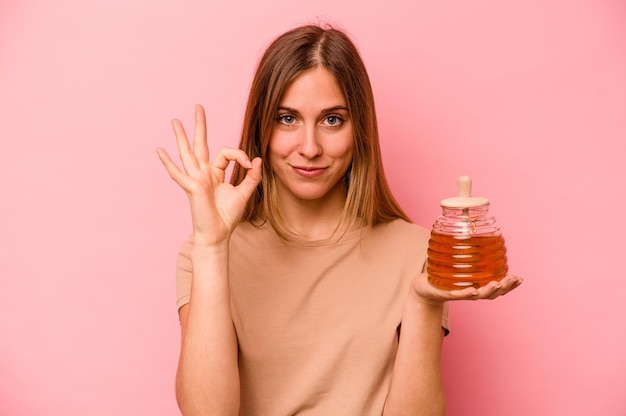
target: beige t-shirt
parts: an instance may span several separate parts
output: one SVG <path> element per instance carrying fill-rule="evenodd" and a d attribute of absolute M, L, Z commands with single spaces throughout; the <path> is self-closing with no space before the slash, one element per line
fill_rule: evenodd
<path fill-rule="evenodd" d="M 248 223 L 241 223 L 230 238 L 230 278 L 233 321 L 238 338 L 241 391 L 241 415 L 279 416 L 302 415 L 380 416 L 388 393 L 398 341 L 398 332 L 411 278 L 420 273 L 425 262 L 429 231 L 399 219 L 363 233 L 359 231 L 348 232 L 340 241 L 333 244 L 301 241 L 282 241 L 268 224 L 258 228 Z M 192 276 L 190 255 L 193 242 L 189 239 L 183 246 L 178 258 L 177 279 L 178 307 L 188 303 Z M 442 327 L 448 327 L 447 314 L 442 317 Z"/>

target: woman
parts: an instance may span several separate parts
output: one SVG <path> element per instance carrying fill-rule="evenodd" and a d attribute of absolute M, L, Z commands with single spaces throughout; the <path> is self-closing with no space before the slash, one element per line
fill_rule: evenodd
<path fill-rule="evenodd" d="M 429 231 L 411 223 L 392 196 L 382 169 L 373 96 L 365 67 L 353 43 L 339 30 L 306 25 L 283 34 L 270 45 L 259 63 L 248 100 L 240 149 L 223 148 L 211 161 L 206 141 L 205 117 L 202 107 L 196 106 L 196 124 L 192 148 L 180 122 L 174 119 L 173 125 L 184 170 L 179 169 L 162 148 L 158 154 L 171 177 L 187 192 L 191 207 L 194 232 L 179 254 L 177 283 L 182 334 L 180 362 L 177 374 L 177 399 L 184 415 L 360 415 L 445 415 L 445 402 L 440 365 L 441 342 L 448 322 L 443 303 L 449 300 L 495 298 L 517 287 L 522 280 L 512 275 L 481 288 L 445 292 L 429 285 L 423 272 Z M 235 163 L 231 184 L 225 182 L 225 170 L 231 162 Z"/>

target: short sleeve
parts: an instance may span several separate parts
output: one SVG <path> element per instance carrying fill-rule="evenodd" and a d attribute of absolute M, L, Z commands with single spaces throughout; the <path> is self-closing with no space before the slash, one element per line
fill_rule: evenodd
<path fill-rule="evenodd" d="M 183 244 L 178 254 L 176 270 L 176 287 L 177 303 L 178 309 L 189 303 L 190 298 L 192 275 L 192 270 L 191 253 L 193 245 L 192 237 L 190 236 Z"/>
<path fill-rule="evenodd" d="M 444 335 L 446 336 L 450 333 L 449 314 L 449 305 L 447 301 L 446 303 L 444 303 L 441 325 L 444 331 Z"/>

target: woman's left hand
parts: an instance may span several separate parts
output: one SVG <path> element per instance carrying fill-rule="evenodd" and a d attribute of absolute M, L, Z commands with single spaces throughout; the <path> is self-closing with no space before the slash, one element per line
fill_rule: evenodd
<path fill-rule="evenodd" d="M 458 300 L 466 300 L 495 299 L 501 296 L 505 295 L 521 285 L 524 281 L 521 277 L 513 275 L 508 275 L 499 281 L 493 281 L 480 288 L 471 287 L 458 290 L 446 290 L 435 287 L 429 283 L 425 272 L 415 277 L 413 284 L 415 293 L 419 300 L 424 303 L 437 305 L 447 301 Z"/>

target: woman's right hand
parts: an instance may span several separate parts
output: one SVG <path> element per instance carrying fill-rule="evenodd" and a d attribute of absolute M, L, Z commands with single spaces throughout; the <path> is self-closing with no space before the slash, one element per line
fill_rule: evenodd
<path fill-rule="evenodd" d="M 158 147 L 157 151 L 161 161 L 173 180 L 186 192 L 190 202 L 195 246 L 220 244 L 226 242 L 239 222 L 248 201 L 261 179 L 261 159 L 257 157 L 250 161 L 247 155 L 242 150 L 230 148 L 222 148 L 211 164 L 208 151 L 205 114 L 202 105 L 195 105 L 195 131 L 192 148 L 189 142 L 181 122 L 175 119 L 172 123 L 183 168 L 183 171 L 175 164 L 164 149 Z M 234 186 L 225 181 L 225 171 L 230 162 L 238 163 L 248 170 L 244 179 L 239 185 Z"/>

